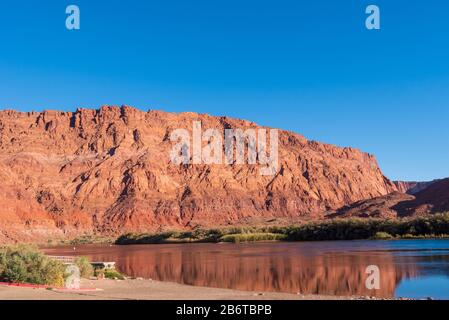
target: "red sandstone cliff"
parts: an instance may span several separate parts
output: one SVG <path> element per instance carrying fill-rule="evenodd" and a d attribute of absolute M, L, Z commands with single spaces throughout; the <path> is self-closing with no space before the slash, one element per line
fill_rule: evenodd
<path fill-rule="evenodd" d="M 143 112 L 130 107 L 103 107 L 98 110 L 79 109 L 75 112 L 52 111 L 23 113 L 12 111 L 0 111 L 0 217 L 0 242 L 18 240 L 32 240 L 50 237 L 74 235 L 86 232 L 117 233 L 128 231 L 145 231 L 166 228 L 191 228 L 197 225 L 212 226 L 237 223 L 248 217 L 277 217 L 292 218 L 317 216 L 325 211 L 338 208 L 360 200 L 384 195 L 398 189 L 393 183 L 384 177 L 373 156 L 351 148 L 341 148 L 308 140 L 300 135 L 285 131 L 279 131 L 279 167 L 276 176 L 261 176 L 257 165 L 173 165 L 169 157 L 173 144 L 168 138 L 172 130 L 179 128 L 191 130 L 193 121 L 200 120 L 204 129 L 216 128 L 222 131 L 226 128 L 259 128 L 256 124 L 247 121 L 192 113 L 175 114 L 158 111 Z"/>

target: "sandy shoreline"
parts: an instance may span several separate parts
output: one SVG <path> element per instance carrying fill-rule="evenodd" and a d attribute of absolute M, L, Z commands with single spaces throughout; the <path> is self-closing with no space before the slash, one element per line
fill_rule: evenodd
<path fill-rule="evenodd" d="M 90 280 L 82 279 L 82 288 L 96 288 L 101 289 L 96 291 L 76 291 L 76 292 L 4 286 L 0 285 L 0 300 L 358 300 L 375 299 L 366 297 L 345 297 L 318 295 L 305 295 L 284 293 L 264 292 L 252 292 L 227 289 L 200 287 L 160 281 L 132 279 L 122 280 Z"/>

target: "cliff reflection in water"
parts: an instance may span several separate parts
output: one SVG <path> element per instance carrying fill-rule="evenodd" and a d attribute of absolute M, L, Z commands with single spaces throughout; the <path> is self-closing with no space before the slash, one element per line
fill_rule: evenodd
<path fill-rule="evenodd" d="M 397 284 L 403 279 L 417 276 L 418 272 L 417 265 L 407 256 L 395 256 L 388 250 L 377 250 L 366 251 L 353 248 L 346 250 L 329 243 L 261 243 L 259 244 L 193 244 L 98 247 L 86 246 L 78 249 L 76 253 L 91 256 L 94 260 L 109 261 L 116 261 L 118 269 L 126 275 L 200 286 L 227 288 L 252 291 L 272 291 L 311 294 L 347 295 L 364 295 L 393 298 Z M 368 265 L 376 265 L 381 269 L 380 290 L 368 290 L 364 284 L 367 278 L 366 269 Z"/>

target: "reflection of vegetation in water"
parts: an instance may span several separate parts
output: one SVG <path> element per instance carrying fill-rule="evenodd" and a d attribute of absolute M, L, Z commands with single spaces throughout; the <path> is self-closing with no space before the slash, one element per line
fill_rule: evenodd
<path fill-rule="evenodd" d="M 420 271 L 418 276 L 444 276 L 449 277 L 449 249 L 438 249 L 440 250 L 432 249 L 427 249 L 423 250 L 419 250 L 419 255 L 416 249 L 414 252 L 409 253 L 405 256 L 409 259 L 412 257 L 418 267 Z"/>
<path fill-rule="evenodd" d="M 193 242 L 227 242 L 279 240 L 296 241 L 337 240 L 378 239 L 400 239 L 445 238 L 449 237 L 449 213 L 409 219 L 384 220 L 380 219 L 338 219 L 309 223 L 297 226 L 279 227 L 240 227 L 204 230 L 198 229 L 192 231 L 180 232 L 174 231 L 150 234 L 146 233 L 141 234 L 129 233 L 121 236 L 116 240 L 116 244 L 141 244 L 164 243 Z"/>

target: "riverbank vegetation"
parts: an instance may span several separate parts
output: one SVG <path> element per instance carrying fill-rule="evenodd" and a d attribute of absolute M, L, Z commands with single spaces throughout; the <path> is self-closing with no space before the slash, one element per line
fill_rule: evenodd
<path fill-rule="evenodd" d="M 410 219 L 393 219 L 389 220 L 381 219 L 338 219 L 322 222 L 312 223 L 290 228 L 287 232 L 286 240 L 293 241 L 335 240 L 385 239 L 399 239 L 404 238 L 408 239 L 415 238 L 436 238 L 449 237 L 449 214 L 435 214 L 435 215 Z"/>
<path fill-rule="evenodd" d="M 280 227 L 227 227 L 229 228 L 211 229 L 202 229 L 198 228 L 192 231 L 170 231 L 158 233 L 128 233 L 121 236 L 114 243 L 120 245 L 135 244 L 155 244 L 178 243 L 211 242 L 215 243 L 220 242 L 235 242 L 258 241 L 267 241 L 280 240 L 285 238 L 284 228 Z"/>
<path fill-rule="evenodd" d="M 94 272 L 95 277 L 100 278 L 100 279 L 103 278 L 115 280 L 125 280 L 125 276 L 123 276 L 120 272 L 115 269 L 96 269 Z"/>
<path fill-rule="evenodd" d="M 278 233 L 241 233 L 237 234 L 228 234 L 221 237 L 220 240 L 223 242 L 229 242 L 238 243 L 242 242 L 263 241 L 273 241 L 284 240 L 286 236 L 286 235 Z"/>
<path fill-rule="evenodd" d="M 40 285 L 46 285 L 54 287 L 63 287 L 66 280 L 70 275 L 67 271 L 67 267 L 61 262 L 49 256 L 47 256 L 36 247 L 31 245 L 20 244 L 22 245 L 15 245 L 0 247 L 0 282 Z M 94 268 L 88 258 L 83 256 L 78 256 L 74 261 L 74 265 L 78 267 L 80 277 L 87 278 L 94 276 L 101 278 L 120 280 L 126 279 L 121 273 L 113 268 Z"/>
<path fill-rule="evenodd" d="M 384 220 L 386 219 L 336 219 L 306 223 L 301 225 L 282 227 L 238 227 L 215 229 L 196 229 L 192 231 L 170 231 L 159 233 L 144 233 L 140 234 L 130 233 L 122 235 L 114 242 L 119 245 L 138 244 L 177 243 L 200 242 L 237 242 L 281 240 L 286 241 L 312 241 L 335 240 L 352 240 L 375 239 L 379 240 L 406 239 L 449 238 L 449 213 L 416 218 Z"/>
<path fill-rule="evenodd" d="M 44 245 L 49 246 L 56 246 L 71 245 L 76 246 L 74 245 L 95 244 L 109 244 L 113 242 L 114 242 L 114 238 L 97 234 L 85 234 L 69 239 L 60 239 L 50 240 Z"/>
<path fill-rule="evenodd" d="M 66 279 L 70 274 L 67 273 L 67 267 L 61 262 L 46 255 L 35 246 L 31 245 L 22 244 L 20 245 L 15 245 L 0 247 L 0 282 L 19 283 L 41 285 L 46 285 L 58 287 L 63 287 Z M 87 258 L 80 256 L 75 259 L 74 263 L 79 269 L 81 278 L 88 278 L 94 275 L 94 269 Z"/>
<path fill-rule="evenodd" d="M 0 281 L 4 282 L 21 283 L 25 283 L 43 285 L 64 286 L 65 268 L 63 264 L 46 256 L 35 247 L 27 245 L 19 245 L 17 246 L 9 246 L 0 248 Z"/>
<path fill-rule="evenodd" d="M 81 278 L 88 278 L 94 275 L 94 269 L 91 263 L 88 259 L 87 257 L 82 256 L 75 258 L 75 264 L 79 269 Z"/>

